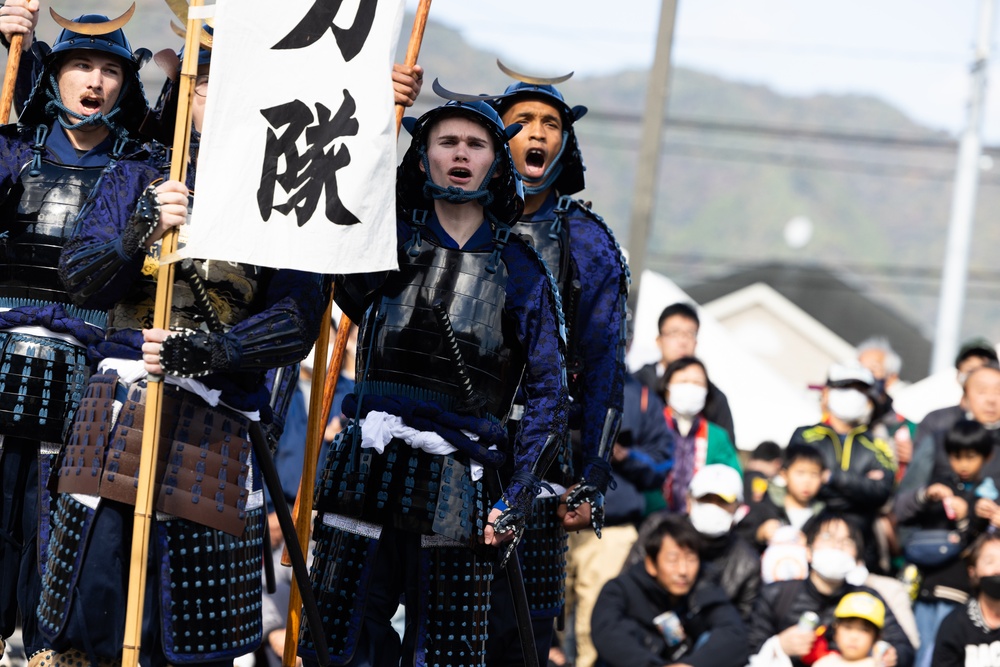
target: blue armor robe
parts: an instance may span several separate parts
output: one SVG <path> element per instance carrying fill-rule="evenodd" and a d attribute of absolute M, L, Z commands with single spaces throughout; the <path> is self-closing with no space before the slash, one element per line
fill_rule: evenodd
<path fill-rule="evenodd" d="M 0 130 L 0 222 L 0 361 L 4 369 L 0 382 L 0 627 L 0 638 L 13 633 L 19 607 L 22 615 L 22 639 L 28 656 L 42 648 L 35 615 L 41 584 L 40 572 L 49 533 L 47 480 L 55 456 L 79 400 L 88 373 L 86 348 L 101 340 L 106 316 L 103 310 L 74 307 L 56 275 L 59 248 L 70 235 L 76 215 L 116 150 L 118 158 L 147 159 L 135 142 L 117 145 L 113 136 L 83 154 L 75 150 L 61 125 L 32 128 L 9 125 Z M 38 131 L 47 132 L 47 141 L 36 147 Z"/>
<path fill-rule="evenodd" d="M 477 544 L 495 498 L 469 469 L 477 461 L 485 465 L 484 476 L 497 476 L 498 459 L 476 448 L 494 444 L 512 463 L 515 475 L 502 494 L 505 504 L 529 510 L 537 487 L 530 479 L 541 475 L 554 455 L 554 436 L 565 430 L 568 408 L 562 332 L 553 283 L 536 254 L 516 237 L 494 232 L 485 221 L 461 249 L 432 216 L 397 223 L 401 273 L 345 277 L 337 281 L 337 302 L 351 318 L 361 320 L 355 394 L 344 401 L 345 415 L 371 420 L 378 411 L 402 417 L 405 426 L 442 435 L 459 450 L 449 454 L 431 454 L 394 436 L 379 454 L 362 446 L 361 427 L 353 417 L 329 454 L 317 496 L 316 547 L 311 578 L 323 614 L 328 620 L 323 629 L 336 664 L 396 663 L 402 654 L 403 664 L 482 665 L 495 549 Z M 444 303 L 452 317 L 463 360 L 455 361 L 438 344 L 444 333 L 425 315 L 433 302 Z M 512 449 L 502 426 L 519 380 L 525 397 L 525 412 Z M 462 393 L 449 385 L 457 375 L 455 367 L 466 364 L 480 408 L 470 409 Z M 387 624 L 402 594 L 410 622 L 402 643 Z M 496 306 L 502 310 L 502 326 L 478 328 L 468 322 L 493 320 Z M 308 658 L 312 653 L 310 636 L 316 629 L 305 626 L 301 653 Z M 460 428 L 477 433 L 481 440 L 461 446 Z M 490 349 L 509 356 L 510 364 L 497 363 Z M 407 367 L 414 354 L 420 359 L 412 370 Z"/>
<path fill-rule="evenodd" d="M 221 320 L 242 351 L 240 367 L 198 378 L 202 390 L 165 384 L 157 515 L 152 528 L 146 611 L 143 621 L 143 664 L 212 663 L 231 664 L 233 658 L 253 650 L 260 641 L 260 568 L 263 544 L 263 509 L 247 436 L 250 420 L 270 418 L 269 390 L 264 371 L 294 363 L 306 355 L 315 340 L 328 297 L 328 281 L 316 274 L 209 261 L 195 263 L 211 296 L 222 300 Z M 148 297 L 156 263 L 132 234 L 133 213 L 146 188 L 160 175 L 139 162 L 121 162 L 108 172 L 62 255 L 59 271 L 78 304 L 112 311 L 108 337 L 93 347 L 102 364 L 90 381 L 60 468 L 52 540 L 39 611 L 42 630 L 58 653 L 74 648 L 103 661 L 121 657 L 133 508 L 136 447 L 140 441 L 146 376 L 125 378 L 119 370 L 141 359 L 142 330 L 153 309 Z M 176 290 L 187 288 L 177 279 L 171 325 L 197 328 L 197 313 Z M 208 401 L 214 391 L 219 403 Z"/>

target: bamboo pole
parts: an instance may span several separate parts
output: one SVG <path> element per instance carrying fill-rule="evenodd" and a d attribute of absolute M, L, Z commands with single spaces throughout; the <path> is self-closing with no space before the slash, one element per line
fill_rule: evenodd
<path fill-rule="evenodd" d="M 139 657 L 151 520 L 155 497 L 157 463 L 160 437 L 163 383 L 161 378 L 150 376 L 147 381 L 147 389 L 137 495 L 135 508 L 122 666 L 136 667 Z M 197 73 L 200 26 L 200 20 L 188 18 L 184 51 L 186 55 L 180 75 L 178 102 L 170 176 L 172 180 L 185 181 L 188 162 L 191 130 L 191 95 Z M 153 327 L 167 329 L 169 325 L 174 277 L 174 263 L 160 263 L 158 275 Z M 161 240 L 160 258 L 165 258 L 175 253 L 177 246 L 177 229 L 173 228 Z M 191 0 L 191 8 L 203 6 L 203 0 Z"/>
<path fill-rule="evenodd" d="M 312 510 L 316 465 L 337 384 L 352 323 L 347 315 L 343 314 L 340 320 L 329 367 L 324 369 L 327 373 L 325 380 L 320 420 L 315 420 L 313 409 L 319 385 L 314 367 L 309 415 L 310 423 L 307 432 L 307 444 L 302 477 L 293 512 L 297 534 L 301 548 L 305 552 L 308 546 Z M 293 575 L 287 619 L 285 641 L 282 659 L 282 667 L 294 667 L 301 619 L 301 600 L 296 582 Z M 417 63 L 432 0 L 420 0 L 416 13 L 406 54 L 405 65 L 412 67 Z M 402 104 L 396 107 L 396 131 L 398 136 L 405 109 Z M 321 347 L 317 342 L 317 355 L 326 349 L 326 340 Z M 282 555 L 282 564 L 286 564 L 287 553 Z M 328 307 L 327 316 L 328 320 L 331 311 Z M 314 632 L 323 630 L 313 628 Z"/>
<path fill-rule="evenodd" d="M 22 53 L 23 41 L 23 34 L 18 33 L 11 38 L 2 92 L 0 95 L 0 124 L 8 124 L 13 103 L 16 82 Z"/>

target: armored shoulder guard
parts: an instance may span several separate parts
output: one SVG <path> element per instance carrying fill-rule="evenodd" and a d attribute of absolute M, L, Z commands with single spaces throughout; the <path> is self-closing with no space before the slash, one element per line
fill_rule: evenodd
<path fill-rule="evenodd" d="M 624 278 L 621 290 L 623 294 L 627 294 L 631 279 L 630 270 L 621 247 L 616 238 L 613 231 L 603 218 L 590 207 L 590 203 L 579 199 L 574 200 L 567 196 L 560 198 L 559 206 L 563 207 L 565 200 L 565 209 L 570 217 L 584 217 L 595 224 L 613 245 L 617 252 L 619 265 L 622 270 Z"/>

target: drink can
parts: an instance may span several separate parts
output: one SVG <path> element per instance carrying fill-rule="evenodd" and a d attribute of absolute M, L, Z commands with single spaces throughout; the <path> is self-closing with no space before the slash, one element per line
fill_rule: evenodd
<path fill-rule="evenodd" d="M 902 574 L 902 581 L 907 586 L 911 601 L 915 601 L 918 597 L 921 584 L 921 579 L 919 570 L 917 566 L 913 564 L 908 564 Z"/>
<path fill-rule="evenodd" d="M 882 660 L 891 646 L 888 642 L 881 640 L 874 645 L 872 652 L 872 656 L 875 660 L 877 664 L 881 665 L 883 664 Z"/>
<path fill-rule="evenodd" d="M 810 611 L 805 611 L 800 617 L 797 624 L 798 627 L 806 630 L 813 631 L 820 625 L 820 618 L 817 613 Z"/>
<path fill-rule="evenodd" d="M 659 628 L 668 646 L 673 647 L 682 643 L 687 638 L 682 624 L 677 614 L 671 611 L 667 611 L 657 616 L 653 619 L 653 623 Z"/>

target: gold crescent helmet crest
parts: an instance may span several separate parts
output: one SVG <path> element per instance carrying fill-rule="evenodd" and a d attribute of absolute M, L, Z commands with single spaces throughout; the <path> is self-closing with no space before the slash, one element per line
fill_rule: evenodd
<path fill-rule="evenodd" d="M 54 21 L 62 28 L 82 35 L 93 36 L 105 35 L 121 29 L 132 17 L 135 11 L 135 2 L 133 2 L 128 10 L 118 17 L 107 21 L 90 23 L 91 22 L 81 22 L 67 19 L 56 12 L 54 8 L 50 7 L 50 14 Z"/>
<path fill-rule="evenodd" d="M 213 35 L 209 33 L 202 27 L 199 37 L 200 47 L 210 51 L 213 47 Z M 171 20 L 170 26 L 174 33 L 183 39 L 186 38 L 186 29 L 172 21 Z"/>
<path fill-rule="evenodd" d="M 189 6 L 187 0 L 164 0 L 172 12 L 180 22 L 181 26 L 187 22 L 187 10 Z M 209 27 L 214 29 L 214 18 L 207 18 L 203 20 Z"/>
<path fill-rule="evenodd" d="M 564 75 L 553 77 L 539 77 L 520 73 L 512 69 L 497 59 L 497 67 L 505 74 L 516 80 L 533 85 L 555 85 L 567 81 L 573 76 L 574 72 L 570 72 Z"/>

